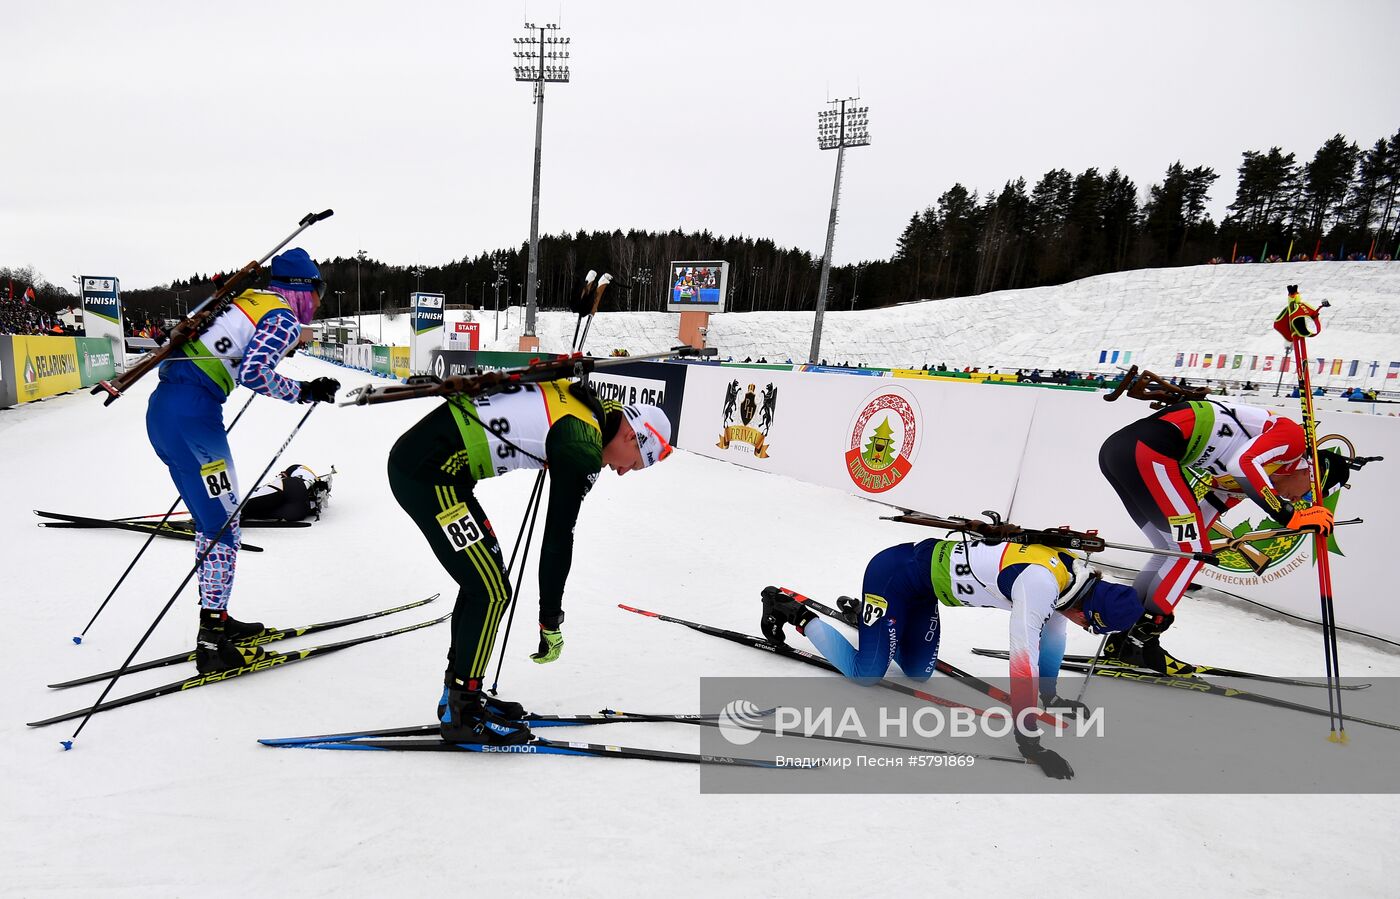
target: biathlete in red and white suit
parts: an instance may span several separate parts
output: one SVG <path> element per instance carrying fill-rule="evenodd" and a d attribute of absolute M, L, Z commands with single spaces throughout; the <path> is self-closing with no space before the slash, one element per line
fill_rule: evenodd
<path fill-rule="evenodd" d="M 1332 513 L 1319 502 L 1296 509 L 1295 502 L 1310 495 L 1311 481 L 1303 428 L 1296 422 L 1263 407 L 1204 400 L 1173 404 L 1112 434 L 1100 448 L 1099 467 L 1152 546 L 1186 552 L 1209 552 L 1208 528 L 1221 513 L 1248 497 L 1274 522 L 1294 528 L 1332 529 Z M 1190 559 L 1154 555 L 1133 583 L 1144 604 L 1144 617 L 1127 631 L 1111 636 L 1104 656 L 1174 674 L 1189 673 L 1195 669 L 1164 652 L 1158 639 L 1174 620 L 1173 611 L 1203 563 Z M 1324 468 L 1324 491 L 1344 483 L 1349 469 L 1338 455 L 1325 451 L 1320 454 Z"/>

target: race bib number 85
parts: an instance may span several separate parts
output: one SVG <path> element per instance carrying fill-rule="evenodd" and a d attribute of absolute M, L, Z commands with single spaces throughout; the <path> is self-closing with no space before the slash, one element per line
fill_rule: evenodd
<path fill-rule="evenodd" d="M 466 503 L 461 501 L 436 516 L 437 521 L 447 537 L 454 550 L 461 551 L 483 539 L 484 535 L 482 528 L 475 522 Z"/>

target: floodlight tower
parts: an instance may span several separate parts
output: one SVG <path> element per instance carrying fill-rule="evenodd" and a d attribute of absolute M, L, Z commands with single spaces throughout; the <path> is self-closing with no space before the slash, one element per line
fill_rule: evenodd
<path fill-rule="evenodd" d="M 818 112 L 819 148 L 823 150 L 838 149 L 838 154 L 825 248 L 821 269 L 809 363 L 818 363 L 823 318 L 827 295 L 831 259 L 840 193 L 844 148 L 870 145 L 870 139 L 867 129 L 868 107 L 855 105 L 859 97 L 827 101 L 832 108 Z"/>
<path fill-rule="evenodd" d="M 545 82 L 569 82 L 568 64 L 570 39 L 559 35 L 559 26 L 555 24 L 537 25 L 526 21 L 527 37 L 515 39 L 515 80 L 534 83 L 534 102 L 536 106 L 536 121 L 528 269 L 526 281 L 526 320 L 521 344 L 524 350 L 528 338 L 533 349 L 539 344 L 534 340 L 538 274 L 538 238 L 542 126 Z"/>

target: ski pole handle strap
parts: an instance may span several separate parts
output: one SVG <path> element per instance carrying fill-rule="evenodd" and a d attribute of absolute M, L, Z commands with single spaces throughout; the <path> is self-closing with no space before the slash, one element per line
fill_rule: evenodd
<path fill-rule="evenodd" d="M 330 217 L 334 214 L 332 209 L 327 209 L 319 213 L 309 213 L 300 220 L 299 225 L 305 227 Z"/>

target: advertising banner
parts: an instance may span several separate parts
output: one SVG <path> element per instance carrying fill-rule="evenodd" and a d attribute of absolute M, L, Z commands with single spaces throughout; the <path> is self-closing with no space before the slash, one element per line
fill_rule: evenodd
<path fill-rule="evenodd" d="M 393 346 L 389 348 L 390 360 L 390 374 L 397 378 L 407 378 L 410 373 L 410 352 L 409 347 Z"/>
<path fill-rule="evenodd" d="M 11 362 L 17 381 L 15 389 L 16 402 L 23 403 L 79 389 L 83 386 L 80 374 L 74 338 L 43 336 L 12 336 L 11 340 Z"/>
<path fill-rule="evenodd" d="M 385 345 L 375 345 L 373 348 L 373 360 L 372 369 L 375 374 L 387 376 L 391 374 L 390 361 L 390 348 Z"/>
<path fill-rule="evenodd" d="M 107 380 L 116 377 L 116 368 L 111 349 L 111 343 L 103 338 L 85 338 L 75 338 L 81 386 L 86 387 L 92 386 L 103 380 Z"/>
<path fill-rule="evenodd" d="M 623 404 L 644 403 L 661 407 L 671 422 L 673 430 L 671 443 L 678 446 L 683 432 L 683 401 L 689 376 L 700 369 L 721 373 L 719 367 L 667 362 L 638 362 L 614 366 L 592 373 L 589 379 L 602 399 L 615 401 Z"/>
<path fill-rule="evenodd" d="M 85 336 L 107 338 L 111 343 L 111 350 L 115 364 L 125 365 L 124 354 L 125 350 L 119 279 L 108 276 L 80 276 L 80 288 Z"/>
<path fill-rule="evenodd" d="M 684 450 L 741 465 L 786 475 L 892 505 L 931 511 L 994 509 L 1005 514 L 1015 492 L 1016 478 L 1039 391 L 997 391 L 969 381 L 937 378 L 871 379 L 813 372 L 737 371 L 707 366 L 686 366 L 685 399 L 680 440 Z M 996 440 L 978 439 L 977 434 L 996 434 Z"/>
<path fill-rule="evenodd" d="M 414 371 L 424 372 L 430 369 L 432 351 L 441 347 L 443 343 L 444 313 L 445 295 L 440 293 L 413 292 L 410 298 L 412 332 L 410 336 L 410 354 L 409 367 Z"/>

